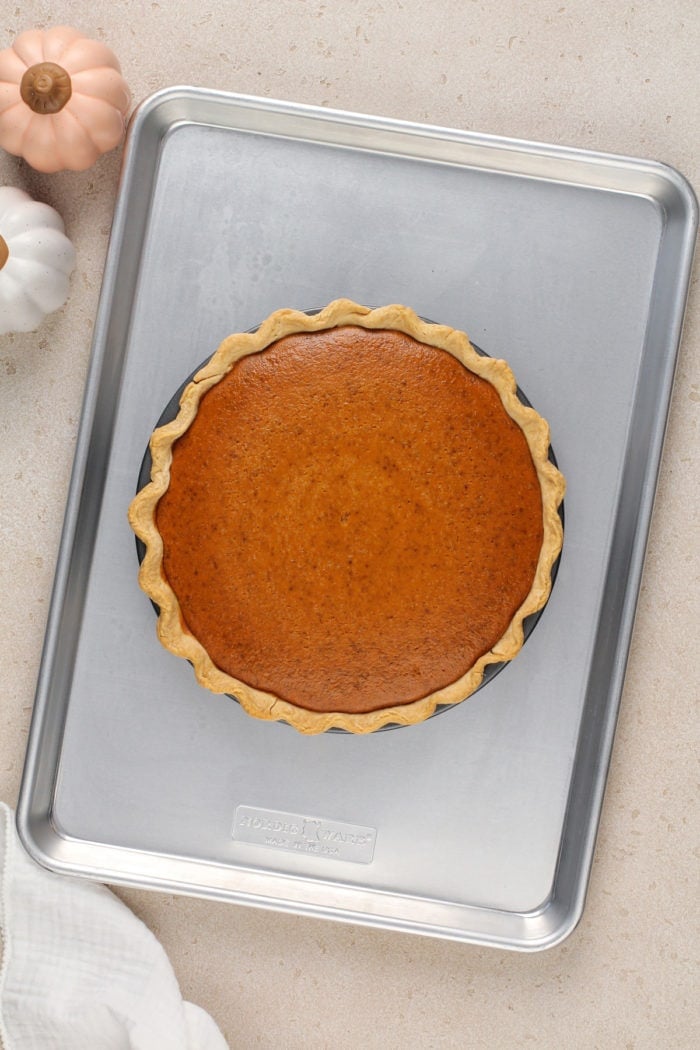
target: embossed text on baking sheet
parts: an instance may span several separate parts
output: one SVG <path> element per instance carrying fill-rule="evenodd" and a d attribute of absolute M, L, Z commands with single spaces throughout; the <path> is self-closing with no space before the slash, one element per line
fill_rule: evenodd
<path fill-rule="evenodd" d="M 348 862 L 367 864 L 372 863 L 377 832 L 374 828 L 306 815 L 251 807 L 243 805 L 237 807 L 231 836 L 236 840 L 243 843 Z"/>

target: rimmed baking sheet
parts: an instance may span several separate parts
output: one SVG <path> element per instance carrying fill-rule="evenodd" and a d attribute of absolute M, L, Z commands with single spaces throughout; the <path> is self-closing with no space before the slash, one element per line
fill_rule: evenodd
<path fill-rule="evenodd" d="M 679 173 L 661 164 L 188 88 L 172 88 L 145 101 L 132 120 L 95 332 L 94 345 L 18 812 L 19 834 L 34 857 L 52 869 L 102 879 L 524 950 L 551 947 L 571 931 L 581 915 L 619 702 L 680 334 L 697 223 L 695 196 Z M 256 722 L 231 701 L 199 689 L 188 666 L 163 650 L 156 640 L 151 606 L 137 586 L 134 542 L 125 517 L 149 433 L 178 383 L 231 331 L 247 329 L 281 305 L 304 308 L 342 296 L 369 303 L 404 302 L 423 315 L 465 330 L 488 353 L 508 359 L 529 397 L 550 423 L 560 466 L 568 480 L 566 543 L 553 596 L 519 658 L 466 703 L 421 726 L 359 738 L 336 734 L 305 738 L 283 725 Z"/>

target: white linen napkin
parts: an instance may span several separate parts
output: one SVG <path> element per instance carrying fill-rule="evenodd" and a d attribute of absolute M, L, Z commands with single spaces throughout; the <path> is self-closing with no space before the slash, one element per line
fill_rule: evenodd
<path fill-rule="evenodd" d="M 215 1022 L 200 1008 L 182 1000 L 174 973 L 162 946 L 142 922 L 103 885 L 47 872 L 29 858 L 17 838 L 12 810 L 0 802 L 0 923 L 2 962 L 0 973 L 0 1036 L 4 1050 L 229 1050 Z"/>

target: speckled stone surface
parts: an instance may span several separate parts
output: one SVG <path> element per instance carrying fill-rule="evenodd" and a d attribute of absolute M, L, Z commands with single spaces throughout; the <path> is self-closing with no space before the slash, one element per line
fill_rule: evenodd
<path fill-rule="evenodd" d="M 173 962 L 184 996 L 211 1011 L 233 1048 L 456 1047 L 656 1050 L 699 1046 L 697 733 L 699 576 L 698 415 L 700 408 L 700 302 L 694 277 L 625 690 L 587 906 L 581 925 L 564 944 L 541 955 L 524 956 L 142 891 L 119 892 L 160 938 Z M 70 23 L 109 43 L 118 55 L 136 101 L 167 84 L 188 83 L 507 135 L 662 159 L 700 186 L 700 11 L 694 0 L 558 0 L 483 2 L 402 0 L 263 0 L 213 5 L 206 0 L 108 3 L 28 2 L 5 6 L 0 24 L 0 47 L 26 27 Z M 59 208 L 79 254 L 69 303 L 31 335 L 0 336 L 0 706 L 0 798 L 16 801 L 120 161 L 118 150 L 84 173 L 42 176 L 0 152 L 0 183 L 18 186 Z"/>

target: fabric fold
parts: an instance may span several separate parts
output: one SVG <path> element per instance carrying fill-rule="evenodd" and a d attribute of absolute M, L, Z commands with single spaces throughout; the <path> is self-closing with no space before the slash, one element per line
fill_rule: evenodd
<path fill-rule="evenodd" d="M 0 802 L 0 932 L 2 936 L 2 967 L 0 971 L 0 1036 L 5 1050 L 227 1050 L 227 1044 L 213 1020 L 198 1007 L 183 1001 L 168 956 L 154 935 L 109 889 L 97 883 L 55 874 L 42 869 L 27 855 L 18 840 L 12 810 Z"/>

